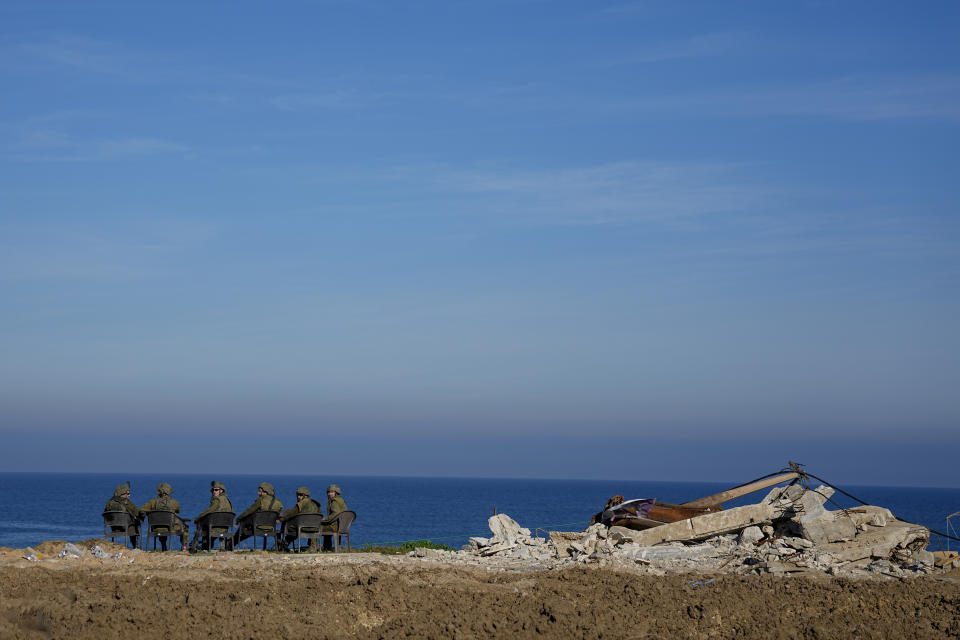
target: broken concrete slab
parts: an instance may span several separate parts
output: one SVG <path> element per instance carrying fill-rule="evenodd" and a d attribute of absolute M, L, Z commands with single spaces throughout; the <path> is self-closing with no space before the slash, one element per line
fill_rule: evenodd
<path fill-rule="evenodd" d="M 795 537 L 785 537 L 781 539 L 782 543 L 791 548 L 797 550 L 802 550 L 812 548 L 815 544 L 808 539 Z"/>
<path fill-rule="evenodd" d="M 524 539 L 530 540 L 531 533 L 529 529 L 520 527 L 520 525 L 506 514 L 498 514 L 491 516 L 488 520 L 488 525 L 493 535 L 491 537 L 489 541 L 491 546 L 503 544 L 503 545 L 512 546 Z"/>
<path fill-rule="evenodd" d="M 793 500 L 785 512 L 783 517 L 789 517 L 802 524 L 803 522 L 821 517 L 826 511 L 823 505 L 833 495 L 834 491 L 832 488 L 821 485 L 813 490 L 803 490 L 799 496 Z"/>
<path fill-rule="evenodd" d="M 822 544 L 834 542 L 841 542 L 851 540 L 857 535 L 857 527 L 854 521 L 846 512 L 840 511 L 823 511 L 815 517 L 807 514 L 800 519 L 800 532 L 802 537 L 816 544 Z"/>
<path fill-rule="evenodd" d="M 712 545 L 706 543 L 695 545 L 684 545 L 680 543 L 666 544 L 651 547 L 630 543 L 617 548 L 614 554 L 618 557 L 653 562 L 657 562 L 681 560 L 701 560 L 720 557 L 721 553 Z"/>
<path fill-rule="evenodd" d="M 767 504 L 757 504 L 733 508 L 728 510 L 711 513 L 641 531 L 636 531 L 617 526 L 609 528 L 609 536 L 615 541 L 629 541 L 648 546 L 670 541 L 679 541 L 698 540 L 725 533 L 742 530 L 752 525 L 770 523 L 775 513 L 774 506 Z"/>
<path fill-rule="evenodd" d="M 924 527 L 896 520 L 881 528 L 872 528 L 861 532 L 850 542 L 837 542 L 820 544 L 814 550 L 818 555 L 831 557 L 837 562 L 846 562 L 869 558 L 889 558 L 897 549 L 923 550 L 929 542 L 930 531 Z"/>

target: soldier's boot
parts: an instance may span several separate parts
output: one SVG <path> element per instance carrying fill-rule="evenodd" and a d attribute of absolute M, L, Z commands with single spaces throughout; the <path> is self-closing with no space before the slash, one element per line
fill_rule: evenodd
<path fill-rule="evenodd" d="M 187 550 L 188 544 L 188 540 L 186 535 L 180 535 L 181 550 Z"/>
<path fill-rule="evenodd" d="M 318 544 L 316 539 L 312 538 L 309 542 L 307 549 L 307 553 L 315 553 L 319 552 Z"/>
<path fill-rule="evenodd" d="M 323 535 L 323 540 L 322 551 L 334 551 L 333 539 L 333 535 Z"/>

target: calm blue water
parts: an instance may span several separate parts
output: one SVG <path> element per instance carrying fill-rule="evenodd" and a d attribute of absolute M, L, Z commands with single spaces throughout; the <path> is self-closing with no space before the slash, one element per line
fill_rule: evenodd
<path fill-rule="evenodd" d="M 306 484 L 325 507 L 325 487 L 333 481 L 340 485 L 349 508 L 359 513 L 350 533 L 354 546 L 429 538 L 458 548 L 472 535 L 489 536 L 486 519 L 496 511 L 508 514 L 527 528 L 579 530 L 584 527 L 610 496 L 619 493 L 629 498 L 654 497 L 667 502 L 682 502 L 728 489 L 735 483 L 700 483 L 563 480 L 367 477 L 252 476 L 160 475 L 57 474 L 0 473 L 0 546 L 21 548 L 52 539 L 76 541 L 103 536 L 101 512 L 116 485 L 131 480 L 134 502 L 139 506 L 154 497 L 157 482 L 171 482 L 185 517 L 193 517 L 208 505 L 210 480 L 224 481 L 236 512 L 246 509 L 255 500 L 257 485 L 266 479 L 277 488 L 277 497 L 287 506 L 293 505 L 295 488 Z M 899 518 L 945 532 L 945 516 L 960 510 L 960 489 L 843 486 L 845 490 L 869 503 L 889 507 Z M 729 507 L 757 501 L 765 491 L 725 505 Z M 837 502 L 846 508 L 857 504 L 838 496 Z M 940 548 L 940 542 L 934 536 L 930 548 Z M 950 541 L 951 548 L 958 549 L 960 543 Z"/>

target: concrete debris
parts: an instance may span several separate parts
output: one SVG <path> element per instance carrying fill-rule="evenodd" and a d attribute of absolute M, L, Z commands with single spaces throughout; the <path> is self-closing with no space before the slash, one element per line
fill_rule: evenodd
<path fill-rule="evenodd" d="M 530 530 L 525 528 L 521 528 L 517 522 L 505 514 L 499 514 L 490 517 L 488 520 L 488 525 L 493 535 L 489 540 L 490 546 L 499 545 L 497 544 L 512 546 L 516 544 L 521 538 L 530 538 Z"/>
<path fill-rule="evenodd" d="M 799 530 L 802 537 L 816 544 L 851 541 L 857 535 L 857 527 L 852 518 L 846 512 L 830 512 L 823 509 L 821 513 L 802 516 L 799 522 Z"/>
<path fill-rule="evenodd" d="M 796 550 L 803 550 L 812 548 L 815 544 L 813 542 L 804 538 L 794 537 L 785 537 L 780 540 L 784 545 Z"/>
<path fill-rule="evenodd" d="M 895 520 L 893 514 L 886 508 L 868 505 L 848 510 L 846 512 L 860 531 L 865 530 L 867 526 L 878 527 L 885 527 L 887 523 Z"/>
<path fill-rule="evenodd" d="M 491 538 L 471 537 L 468 544 L 463 547 L 462 552 L 469 553 L 485 557 L 496 556 L 506 556 L 522 558 L 544 555 L 550 546 L 554 548 L 549 540 L 532 537 L 529 529 L 522 527 L 506 514 L 498 514 L 488 518 L 488 525 L 492 534 Z M 413 557 L 430 557 L 437 554 L 419 554 L 428 551 L 436 551 L 418 548 L 409 554 Z M 569 539 L 571 545 L 585 536 L 581 533 L 575 533 Z M 574 550 L 579 554 L 583 550 Z M 565 551 L 566 555 L 571 555 Z"/>
<path fill-rule="evenodd" d="M 739 537 L 739 544 L 745 546 L 756 543 L 765 537 L 763 532 L 759 526 L 749 526 L 741 531 Z"/>
<path fill-rule="evenodd" d="M 960 569 L 960 553 L 953 551 L 945 551 L 944 550 L 933 552 L 935 560 L 935 566 L 948 571 L 954 568 Z"/>
<path fill-rule="evenodd" d="M 488 563 L 497 559 L 542 568 L 554 568 L 573 563 L 598 562 L 602 566 L 622 566 L 659 575 L 688 572 L 762 573 L 780 575 L 815 572 L 861 578 L 876 577 L 899 578 L 944 571 L 960 565 L 960 556 L 936 555 L 925 550 L 931 533 L 926 528 L 897 520 L 887 508 L 872 506 L 833 510 L 825 508 L 834 491 L 825 485 L 812 490 L 794 484 L 773 489 L 758 503 L 705 514 L 643 530 L 595 524 L 580 532 L 550 531 L 548 540 L 536 537 L 504 513 L 489 518 L 490 538 L 474 537 L 458 552 L 418 549 L 410 555 L 427 559 L 440 557 Z"/>
<path fill-rule="evenodd" d="M 776 513 L 774 507 L 767 504 L 755 504 L 707 514 L 639 531 L 615 526 L 609 529 L 611 539 L 629 541 L 649 546 L 663 542 L 700 540 L 724 533 L 739 531 L 752 525 L 770 522 Z"/>

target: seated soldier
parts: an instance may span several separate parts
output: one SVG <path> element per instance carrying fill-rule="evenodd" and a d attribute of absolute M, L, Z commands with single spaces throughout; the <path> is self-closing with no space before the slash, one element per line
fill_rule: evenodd
<path fill-rule="evenodd" d="M 128 526 L 126 532 L 129 537 L 132 548 L 137 548 L 139 539 L 141 516 L 140 512 L 136 505 L 130 500 L 131 492 L 129 485 L 125 484 L 121 484 L 116 487 L 113 496 L 107 502 L 103 511 L 126 511 L 133 519 L 132 524 Z M 118 532 L 123 531 L 123 527 L 112 526 L 111 531 Z"/>
<path fill-rule="evenodd" d="M 277 523 L 286 523 L 296 516 L 305 513 L 316 513 L 322 515 L 322 506 L 317 501 L 310 498 L 310 492 L 308 487 L 302 486 L 296 490 L 296 505 L 281 512 Z M 297 530 L 285 524 L 277 534 L 277 548 L 285 552 L 296 539 Z M 315 552 L 317 548 L 317 542 L 316 538 L 311 538 L 308 547 L 308 551 Z M 315 534 L 318 530 L 314 528 L 305 531 Z"/>
<path fill-rule="evenodd" d="M 247 538 L 254 535 L 252 523 L 252 517 L 255 513 L 263 511 L 273 511 L 279 513 L 283 508 L 282 502 L 275 498 L 275 491 L 273 485 L 268 482 L 261 482 L 258 487 L 258 497 L 250 507 L 238 516 L 236 520 L 237 528 L 233 540 L 235 546 Z M 258 530 L 258 535 L 275 533 L 275 523 L 269 525 L 259 525 Z"/>
<path fill-rule="evenodd" d="M 327 507 L 327 519 L 343 511 L 347 511 L 347 506 L 342 496 L 342 492 L 339 486 L 335 484 L 332 484 L 327 487 L 327 494 L 328 498 Z M 333 535 L 323 535 L 323 551 L 334 551 Z M 324 526 L 323 529 L 324 533 L 337 533 L 339 524 L 335 522 Z"/>
<path fill-rule="evenodd" d="M 213 481 L 211 485 L 211 499 L 208 508 L 195 518 L 195 534 L 190 546 L 190 552 L 195 553 L 198 549 L 207 550 L 211 549 L 211 540 L 207 538 L 206 523 L 205 518 L 214 513 L 233 513 L 232 504 L 226 494 L 225 486 L 221 482 Z M 210 533 L 223 534 L 229 531 L 229 527 L 214 527 Z"/>
<path fill-rule="evenodd" d="M 158 511 L 172 512 L 179 514 L 180 508 L 179 502 L 171 497 L 173 490 L 171 485 L 165 482 L 157 485 L 157 497 L 144 504 L 140 510 L 143 517 L 148 516 L 151 512 Z M 179 534 L 182 549 L 187 549 L 188 526 L 177 514 L 171 534 Z M 162 551 L 167 551 L 167 536 L 159 536 Z M 160 527 L 155 530 L 159 532 L 168 531 L 167 527 Z"/>

